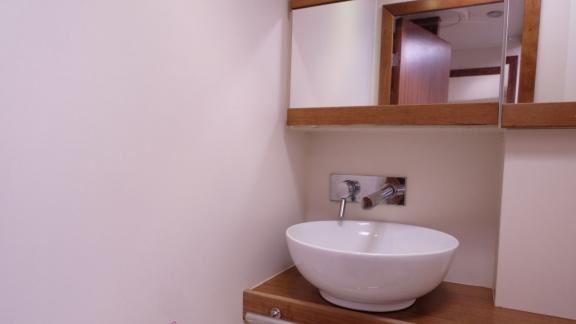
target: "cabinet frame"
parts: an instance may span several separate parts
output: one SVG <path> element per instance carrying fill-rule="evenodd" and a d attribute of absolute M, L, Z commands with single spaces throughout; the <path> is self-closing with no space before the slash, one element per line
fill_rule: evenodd
<path fill-rule="evenodd" d="M 381 53 L 378 106 L 344 107 L 289 108 L 287 114 L 287 126 L 463 126 L 480 125 L 497 126 L 499 118 L 502 117 L 502 128 L 576 128 L 576 102 L 540 103 L 533 103 L 534 99 L 540 23 L 541 0 L 524 0 L 524 15 L 518 98 L 518 104 L 510 103 L 502 103 L 502 116 L 499 115 L 498 103 L 472 103 L 456 104 L 452 103 L 427 105 L 390 105 L 393 39 L 396 17 L 424 12 L 503 2 L 503 0 L 441 0 L 437 1 L 417 0 L 383 6 Z M 354 0 L 290 0 L 290 8 L 293 10 Z"/>

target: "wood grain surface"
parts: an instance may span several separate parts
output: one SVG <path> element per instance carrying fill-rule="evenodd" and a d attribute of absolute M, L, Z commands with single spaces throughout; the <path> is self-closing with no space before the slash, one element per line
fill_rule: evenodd
<path fill-rule="evenodd" d="M 556 103 L 536 103 L 514 104 L 505 104 L 503 108 L 503 127 L 508 128 L 576 128 L 576 102 L 558 102 Z"/>
<path fill-rule="evenodd" d="M 524 0 L 524 15 L 521 51 L 519 88 L 518 103 L 532 103 L 534 100 L 536 76 L 536 69 L 538 53 L 540 19 L 541 5 L 541 0 Z"/>
<path fill-rule="evenodd" d="M 351 1 L 349 0 L 290 0 L 290 5 L 291 9 L 299 9 L 328 4 L 347 1 Z"/>
<path fill-rule="evenodd" d="M 413 323 L 432 324 L 534 324 L 542 323 L 553 324 L 576 323 L 574 321 L 547 316 L 495 307 L 492 301 L 492 289 L 444 282 L 432 292 L 416 301 L 413 306 L 405 310 L 387 313 L 370 313 L 349 310 L 332 305 L 322 299 L 317 289 L 304 279 L 295 268 L 291 268 L 257 287 L 244 291 L 244 313 L 249 312 L 265 315 L 269 314 L 271 308 L 278 307 L 282 313 L 282 319 L 303 324 L 378 324 L 382 323 L 399 324 Z"/>
<path fill-rule="evenodd" d="M 355 107 L 301 108 L 288 109 L 287 126 L 338 126 L 364 125 L 387 126 L 459 126 L 482 125 L 498 125 L 498 103 L 493 103 L 453 104 L 427 105 L 398 105 Z"/>

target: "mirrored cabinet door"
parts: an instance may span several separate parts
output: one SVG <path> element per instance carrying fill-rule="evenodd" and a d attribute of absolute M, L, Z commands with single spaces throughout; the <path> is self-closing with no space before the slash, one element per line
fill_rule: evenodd
<path fill-rule="evenodd" d="M 502 118 L 502 126 L 508 128 L 576 128 L 576 0 L 510 0 L 510 22 L 511 26 L 509 30 L 507 52 L 509 56 L 519 53 L 521 69 L 518 77 L 517 100 L 504 104 Z M 514 28 L 516 24 L 524 26 L 520 46 L 515 41 Z"/>
<path fill-rule="evenodd" d="M 534 61 L 534 70 L 522 71 L 519 81 L 520 91 L 517 103 L 566 102 L 576 101 L 576 0 L 510 0 L 510 21 L 508 55 L 515 55 L 520 52 L 521 60 Z M 534 30 L 539 34 L 524 35 L 523 40 L 520 44 L 516 41 L 518 37 L 518 26 L 525 25 L 530 30 Z M 534 85 L 534 91 L 530 91 L 528 86 L 531 81 Z M 536 17 L 534 13 L 540 11 L 540 15 Z M 540 7 L 538 11 L 534 7 Z"/>
<path fill-rule="evenodd" d="M 495 102 L 499 100 L 504 13 L 504 1 L 471 0 L 461 1 L 413 1 L 408 5 L 403 1 L 367 0 L 354 0 L 295 10 L 292 13 L 292 29 L 291 108 L 371 106 L 382 105 L 415 105 L 457 103 L 478 103 Z M 518 58 L 510 52 L 510 69 L 506 69 L 505 81 L 515 88 Z"/>
<path fill-rule="evenodd" d="M 378 51 L 377 0 L 356 0 L 294 10 L 292 14 L 292 42 L 290 107 L 296 108 L 309 107 L 365 106 L 377 105 Z"/>

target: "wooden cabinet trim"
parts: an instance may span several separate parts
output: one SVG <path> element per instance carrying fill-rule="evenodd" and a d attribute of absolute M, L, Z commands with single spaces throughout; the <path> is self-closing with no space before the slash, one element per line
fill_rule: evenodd
<path fill-rule="evenodd" d="M 541 0 L 524 0 L 524 10 L 523 27 L 521 49 L 520 71 L 518 103 L 532 103 L 534 100 L 536 76 L 536 70 L 538 53 L 540 20 L 541 8 Z"/>
<path fill-rule="evenodd" d="M 503 109 L 502 124 L 504 128 L 576 128 L 576 102 L 558 102 L 556 103 L 535 103 L 513 104 L 504 104 Z"/>
<path fill-rule="evenodd" d="M 290 7 L 292 10 L 306 8 L 316 6 L 329 4 L 348 1 L 352 1 L 350 0 L 291 0 L 290 3 Z"/>
<path fill-rule="evenodd" d="M 383 318 L 376 318 L 366 313 L 354 312 L 331 306 L 323 305 L 318 304 L 285 297 L 274 294 L 270 294 L 252 290 L 248 290 L 244 292 L 244 298 L 243 302 L 244 308 L 244 313 L 249 312 L 256 314 L 269 314 L 270 310 L 275 307 L 281 310 L 283 319 L 302 324 L 312 324 L 327 323 L 326 320 L 330 320 L 329 324 L 347 324 L 352 323 L 375 324 L 410 324 L 410 322 Z"/>
<path fill-rule="evenodd" d="M 475 103 L 473 104 L 450 104 L 428 105 L 393 105 L 358 107 L 307 108 L 288 109 L 287 126 L 341 126 L 364 125 L 387 126 L 461 126 L 484 125 L 498 125 L 498 103 Z"/>

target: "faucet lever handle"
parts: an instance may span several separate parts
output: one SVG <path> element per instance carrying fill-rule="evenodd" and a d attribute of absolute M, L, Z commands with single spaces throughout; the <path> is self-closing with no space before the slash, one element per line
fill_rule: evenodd
<path fill-rule="evenodd" d="M 346 180 L 339 183 L 337 189 L 339 199 L 345 199 L 351 198 L 352 201 L 355 201 L 356 195 L 360 190 L 360 185 L 358 181 L 348 180 Z"/>

